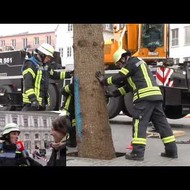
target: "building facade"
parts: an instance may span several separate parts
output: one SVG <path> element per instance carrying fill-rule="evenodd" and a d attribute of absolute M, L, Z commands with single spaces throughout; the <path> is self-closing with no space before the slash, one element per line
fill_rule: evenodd
<path fill-rule="evenodd" d="M 42 31 L 43 26 L 39 25 L 41 32 L 33 33 L 29 31 L 13 35 L 5 36 L 0 36 L 0 49 L 4 51 L 12 49 L 16 49 L 17 50 L 27 48 L 30 50 L 33 50 L 39 46 L 40 44 L 45 42 L 51 44 L 55 49 L 55 50 L 60 52 L 62 64 L 67 69 L 72 70 L 74 66 L 73 45 L 73 24 L 59 24 L 51 25 L 50 23 L 50 27 L 48 31 L 47 30 L 43 32 Z M 170 24 L 170 52 L 169 56 L 174 58 L 175 63 L 177 63 L 185 61 L 190 60 L 190 24 Z M 103 36 L 105 40 L 113 38 L 113 24 L 103 24 Z M 122 28 L 125 24 L 114 24 L 118 28 Z"/>
<path fill-rule="evenodd" d="M 73 44 L 73 24 L 57 24 L 53 29 L 51 25 L 50 26 L 50 30 L 45 32 L 35 33 L 31 33 L 30 31 L 18 34 L 6 36 L 0 36 L 0 48 L 2 51 L 6 51 L 14 49 L 17 50 L 28 48 L 29 52 L 35 49 L 41 44 L 45 42 L 50 44 L 54 47 L 56 51 L 60 52 L 61 60 L 62 62 L 62 66 L 66 67 L 66 69 L 71 70 L 74 68 Z M 103 33 L 104 39 L 111 39 L 113 36 L 113 24 L 103 24 Z"/>
<path fill-rule="evenodd" d="M 25 32 L 20 34 L 5 36 L 0 36 L 0 46 L 2 51 L 15 50 L 19 50 L 27 48 L 32 51 L 32 50 L 36 49 L 39 45 L 45 42 L 48 43 L 54 47 L 55 47 L 55 31 L 48 31 L 50 32 L 35 33 Z"/>
<path fill-rule="evenodd" d="M 7 111 L 5 112 L 1 112 L 0 117 L 0 135 L 2 135 L 2 131 L 5 125 L 12 122 L 17 123 L 20 127 L 21 132 L 19 136 L 20 140 L 24 142 L 25 147 L 30 153 L 34 150 L 36 145 L 41 148 L 44 148 L 46 142 L 47 144 L 53 140 L 51 135 L 50 134 L 51 129 L 52 125 L 52 121 L 56 119 L 58 117 L 58 113 L 52 112 L 23 112 Z"/>
<path fill-rule="evenodd" d="M 181 63 L 184 61 L 190 61 L 190 24 L 170 24 L 170 57 L 173 58 L 175 63 Z"/>
<path fill-rule="evenodd" d="M 62 65 L 66 67 L 66 69 L 71 70 L 75 69 L 74 68 L 74 64 L 73 45 L 73 24 L 59 24 L 55 33 L 56 33 L 56 43 L 55 41 L 56 47 L 56 51 L 59 51 L 61 56 L 62 61 Z M 113 24 L 103 24 L 103 34 L 104 40 L 111 39 L 113 38 Z"/>

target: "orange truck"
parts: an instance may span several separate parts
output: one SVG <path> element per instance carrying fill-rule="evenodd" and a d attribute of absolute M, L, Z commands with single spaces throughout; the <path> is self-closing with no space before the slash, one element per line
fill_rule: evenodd
<path fill-rule="evenodd" d="M 190 80 L 189 65 L 190 63 L 186 62 L 178 64 L 179 65 L 174 64 L 173 59 L 169 57 L 169 39 L 170 35 L 169 24 L 124 24 L 122 28 L 118 28 L 119 24 L 115 24 L 113 28 L 113 39 L 105 41 L 104 48 L 105 75 L 109 76 L 114 74 L 118 72 L 118 68 L 114 64 L 113 59 L 113 55 L 118 48 L 122 48 L 126 50 L 130 50 L 133 56 L 139 57 L 146 61 L 154 75 L 158 84 L 162 91 L 164 98 L 163 106 L 164 106 L 165 113 L 168 118 L 175 119 L 181 118 L 190 113 Z M 132 93 L 128 93 L 127 95 L 119 97 L 113 98 L 109 98 L 107 103 L 108 107 L 109 117 L 112 118 L 118 115 L 122 110 L 127 116 L 132 116 L 133 112 Z M 107 88 L 113 89 L 118 87 L 113 85 Z"/>
<path fill-rule="evenodd" d="M 113 65 L 113 55 L 116 50 L 120 47 L 124 49 L 129 50 L 133 53 L 134 56 L 137 56 L 143 58 L 146 62 L 151 63 L 165 60 L 168 57 L 169 53 L 169 35 L 169 25 L 167 24 L 125 24 L 123 28 L 119 28 L 115 25 L 113 30 L 114 38 L 113 40 L 109 40 L 105 41 L 104 56 L 105 64 L 108 65 Z"/>

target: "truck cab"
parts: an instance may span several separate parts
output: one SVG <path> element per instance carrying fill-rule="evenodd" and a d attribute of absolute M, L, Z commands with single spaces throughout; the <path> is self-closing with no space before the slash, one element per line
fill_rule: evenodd
<path fill-rule="evenodd" d="M 113 58 L 113 54 L 118 50 L 116 49 L 120 48 L 131 51 L 134 57 L 135 56 L 140 57 L 150 64 L 153 63 L 160 61 L 166 60 L 167 57 L 168 59 L 169 51 L 169 42 L 168 38 L 169 32 L 169 28 L 168 24 L 125 24 L 123 28 L 117 28 L 116 24 L 113 30 L 114 38 L 110 40 L 106 40 L 104 46 L 104 61 L 105 65 L 109 65 L 110 66 L 114 65 Z"/>

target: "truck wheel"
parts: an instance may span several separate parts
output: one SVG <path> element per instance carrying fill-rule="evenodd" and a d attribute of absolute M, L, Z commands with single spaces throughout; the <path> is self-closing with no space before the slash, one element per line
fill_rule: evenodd
<path fill-rule="evenodd" d="M 14 106 L 8 105 L 6 105 L 0 104 L 0 111 L 10 111 L 13 107 Z M 1 86 L 0 88 L 2 89 L 6 89 L 4 90 L 9 93 L 13 91 L 11 87 L 9 86 Z M 7 96 L 7 98 L 8 98 L 8 97 Z"/>
<path fill-rule="evenodd" d="M 128 116 L 132 117 L 134 112 L 133 107 L 133 94 L 130 92 L 128 93 L 124 96 L 124 101 L 125 107 L 127 111 L 129 114 Z"/>
<path fill-rule="evenodd" d="M 186 114 L 182 114 L 182 110 L 181 106 L 166 106 L 164 107 L 164 111 L 165 113 L 167 118 L 172 119 L 179 119 L 184 117 L 185 115 Z M 134 111 L 133 108 L 133 97 L 132 93 L 128 93 L 128 94 L 124 96 L 124 98 L 125 106 L 130 115 L 133 116 Z"/>
<path fill-rule="evenodd" d="M 112 97 L 111 99 L 110 97 L 107 104 L 109 116 L 109 119 L 111 119 L 118 115 L 121 111 L 122 105 L 122 97 Z"/>
<path fill-rule="evenodd" d="M 123 101 L 122 106 L 122 110 L 123 114 L 128 115 L 126 116 L 133 117 L 131 115 L 126 108 L 124 98 L 121 100 Z"/>
<path fill-rule="evenodd" d="M 113 118 L 118 115 L 121 111 L 122 107 L 122 97 L 120 96 L 121 97 L 116 97 L 108 98 L 107 101 L 108 115 L 109 113 L 109 119 Z M 116 89 L 117 89 L 117 87 L 113 85 L 105 87 L 107 90 L 112 91 Z"/>
<path fill-rule="evenodd" d="M 164 106 L 164 111 L 166 115 L 167 118 L 172 119 L 178 119 L 182 118 L 186 116 L 186 114 L 182 114 L 182 106 Z"/>
<path fill-rule="evenodd" d="M 57 110 L 58 110 L 57 106 L 58 96 L 55 86 L 53 84 L 49 84 L 49 88 L 48 92 L 50 100 L 50 104 L 47 108 L 46 110 L 50 111 Z"/>

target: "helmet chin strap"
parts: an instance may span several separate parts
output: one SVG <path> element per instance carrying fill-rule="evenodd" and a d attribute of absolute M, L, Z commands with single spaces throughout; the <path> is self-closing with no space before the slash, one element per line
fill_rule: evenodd
<path fill-rule="evenodd" d="M 37 49 L 35 51 L 37 54 L 37 56 L 40 61 L 40 62 L 44 63 L 44 62 L 46 55 Z"/>
<path fill-rule="evenodd" d="M 128 60 L 130 57 L 131 56 L 127 56 L 126 59 L 127 62 Z"/>
<path fill-rule="evenodd" d="M 4 138 L 6 141 L 7 142 L 10 144 L 11 144 L 10 137 L 10 132 L 8 135 L 7 133 L 4 137 Z"/>
<path fill-rule="evenodd" d="M 40 61 L 40 62 L 44 63 L 44 61 L 46 56 L 44 54 L 38 53 L 38 55 L 37 55 Z"/>

